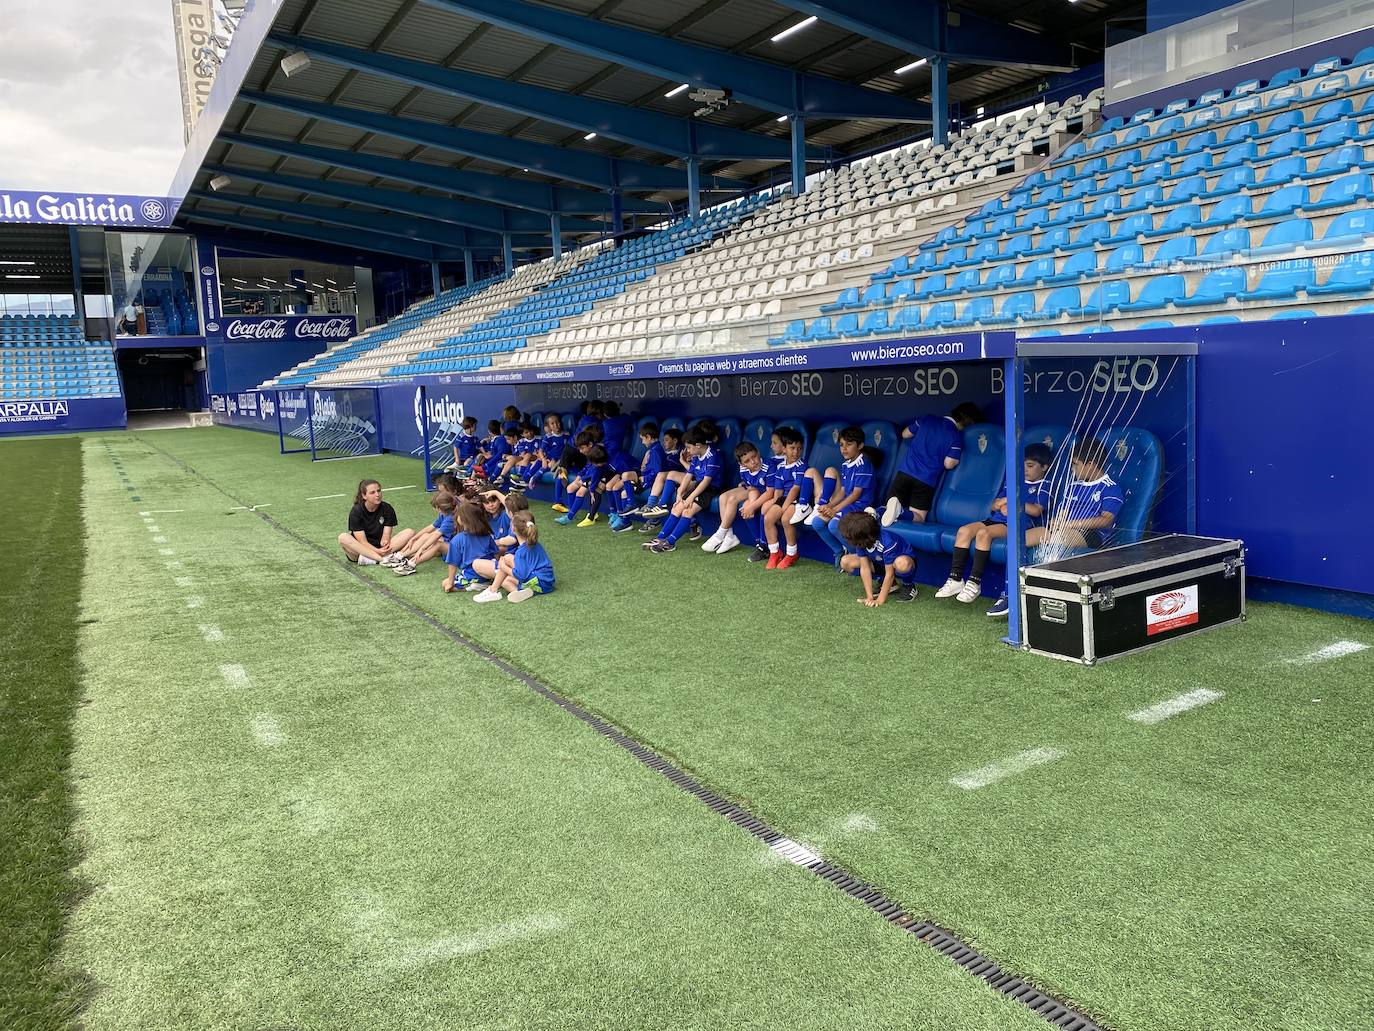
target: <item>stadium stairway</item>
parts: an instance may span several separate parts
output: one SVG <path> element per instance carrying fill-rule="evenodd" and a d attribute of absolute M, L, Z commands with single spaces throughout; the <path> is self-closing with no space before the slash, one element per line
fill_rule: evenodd
<path fill-rule="evenodd" d="M 87 342 L 79 318 L 73 316 L 0 315 L 0 400 L 66 399 L 88 397 L 116 397 L 121 395 L 112 342 L 106 340 Z"/>
<path fill-rule="evenodd" d="M 837 289 L 859 291 L 898 254 L 910 248 L 912 236 L 930 234 L 965 217 L 987 198 L 1002 195 L 1034 163 L 1078 133 L 1100 107 L 1100 93 L 982 122 L 938 148 L 925 141 L 821 175 L 801 198 L 783 192 L 731 232 L 661 272 L 658 276 L 566 323 L 526 350 L 509 353 L 500 364 L 525 366 L 714 350 L 759 349 L 787 323 L 815 315 Z"/>

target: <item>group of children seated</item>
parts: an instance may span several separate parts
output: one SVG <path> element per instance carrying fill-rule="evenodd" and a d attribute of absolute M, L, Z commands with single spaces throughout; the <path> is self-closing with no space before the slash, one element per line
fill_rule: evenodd
<path fill-rule="evenodd" d="M 708 553 L 724 554 L 741 545 L 734 528 L 742 519 L 757 543 L 747 560 L 785 571 L 799 560 L 799 530 L 809 528 L 833 552 L 836 568 L 862 578 L 866 606 L 915 600 L 917 557 L 908 539 L 890 529 L 900 521 L 924 522 L 930 513 L 941 477 L 960 462 L 964 430 L 982 419 L 978 406 L 963 402 L 947 416 L 923 415 L 903 428 L 908 443 L 885 502 L 879 507 L 875 458 L 860 427 L 848 426 L 837 434 L 841 463 L 821 470 L 806 466 L 802 433 L 783 425 L 773 432 L 767 457 L 750 441 L 735 446 L 736 485 L 725 490 L 719 428 L 712 419 L 700 419 L 684 432 L 646 420 L 638 429 L 643 455 L 635 460 L 624 447 L 633 423 L 616 402 L 587 401 L 570 434 L 556 413 L 544 417 L 542 431 L 511 406 L 488 424 L 489 436 L 477 439 L 477 419 L 465 418 L 446 475 L 476 477 L 488 513 L 528 511 L 522 493 L 545 471 L 553 476 L 558 525 L 596 526 L 605 507 L 611 532 L 638 531 L 655 535 L 641 546 L 656 555 L 673 552 L 684 537 L 694 541 L 705 535 L 697 518 L 719 498 L 720 527 L 700 546 Z M 1047 476 L 1055 457 L 1047 444 L 1029 444 L 1024 451 L 1026 544 L 1033 547 L 1050 537 L 1072 547 L 1100 547 L 1106 544 L 1125 497 L 1106 473 L 1106 450 L 1098 440 L 1082 440 L 1072 451 L 1073 482 L 1052 514 Z M 1005 486 L 984 519 L 958 528 L 949 577 L 935 597 L 976 602 L 994 541 L 1007 535 L 1007 493 Z M 461 550 L 456 564 L 449 544 L 449 567 L 489 581 L 492 558 Z M 1005 591 L 988 615 L 1006 615 Z"/>

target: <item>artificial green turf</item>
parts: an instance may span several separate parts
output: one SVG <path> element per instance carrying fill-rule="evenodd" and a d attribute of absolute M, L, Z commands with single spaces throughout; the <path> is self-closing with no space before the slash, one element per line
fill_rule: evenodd
<path fill-rule="evenodd" d="M 9 573 L 0 589 L 0 1026 L 8 1030 L 65 1027 L 75 1014 L 82 995 L 82 978 L 63 974 L 53 965 L 66 911 L 79 892 L 70 870 L 77 858 L 69 832 L 73 815 L 67 771 L 71 740 L 69 723 L 78 699 L 77 626 L 84 537 L 80 518 L 81 452 L 77 438 L 29 440 L 0 444 L 15 528 L 3 536 L 0 554 Z"/>
<path fill-rule="evenodd" d="M 683 762 L 718 789 L 744 800 L 791 837 L 810 841 L 917 910 L 960 930 L 1008 966 L 1070 997 L 1120 1029 L 1349 1028 L 1367 1024 L 1374 978 L 1374 900 L 1366 889 L 1374 790 L 1367 772 L 1374 650 L 1305 669 L 1287 661 L 1338 639 L 1374 642 L 1368 623 L 1284 607 L 1254 605 L 1250 623 L 1087 671 L 1013 652 L 995 643 L 1000 630 L 977 610 L 930 599 L 870 612 L 855 604 L 856 586 L 812 562 L 780 575 L 685 545 L 673 556 L 650 556 L 604 530 L 546 527 L 544 536 L 558 571 L 559 591 L 513 612 L 439 594 L 437 569 L 402 581 L 376 571 L 392 588 Z M 310 496 L 347 491 L 359 475 L 379 475 L 387 485 L 416 483 L 417 463 L 395 456 L 331 467 L 277 456 L 272 438 L 228 429 L 159 434 L 155 441 L 313 539 L 329 544 L 341 527 L 348 500 L 308 502 Z M 1066 759 L 970 793 L 950 785 L 951 776 L 1038 745 L 1064 749 Z M 1151 728 L 1124 720 L 1125 713 L 1201 685 L 1227 691 L 1225 700 Z M 428 519 L 424 496 L 406 490 L 390 496 L 406 524 Z"/>
<path fill-rule="evenodd" d="M 87 849 L 81 872 L 93 890 L 73 916 L 68 963 L 98 984 L 83 1021 L 92 1031 L 141 1029 L 678 1028 L 772 1027 L 1034 1029 L 1040 1021 L 808 873 L 777 863 L 764 847 L 508 676 L 182 471 L 129 436 L 88 441 L 84 501 L 93 526 L 82 603 L 81 655 L 89 701 L 76 722 L 79 829 Z M 120 482 L 106 448 L 128 469 L 134 493 Z"/>

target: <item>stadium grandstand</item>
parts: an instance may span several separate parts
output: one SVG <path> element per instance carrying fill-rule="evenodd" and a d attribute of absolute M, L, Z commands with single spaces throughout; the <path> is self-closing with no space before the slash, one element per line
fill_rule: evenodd
<path fill-rule="evenodd" d="M 141 195 L 0 190 L 0 444 L 26 530 L 0 642 L 8 682 L 0 747 L 0 1026 L 30 1029 L 872 1028 L 1234 1031 L 1365 1028 L 1374 1009 L 1367 732 L 1374 718 L 1374 549 L 1366 535 L 1373 490 L 1363 403 L 1374 361 L 1374 18 L 1360 0 L 907 0 L 216 0 L 205 40 L 196 3 L 174 2 L 187 144 L 165 191 Z"/>

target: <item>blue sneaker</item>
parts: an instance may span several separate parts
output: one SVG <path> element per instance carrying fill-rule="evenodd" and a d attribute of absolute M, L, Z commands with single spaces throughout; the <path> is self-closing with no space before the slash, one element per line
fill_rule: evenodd
<path fill-rule="evenodd" d="M 1003 591 L 1000 595 L 996 602 L 985 614 L 989 617 L 1007 617 L 1009 612 L 1009 601 L 1007 592 Z"/>
<path fill-rule="evenodd" d="M 611 521 L 610 526 L 613 533 L 621 533 L 635 529 L 635 525 L 631 520 L 618 516 Z"/>
<path fill-rule="evenodd" d="M 570 515 L 566 513 L 555 518 L 554 522 L 560 525 L 567 525 L 571 523 L 571 519 Z"/>

